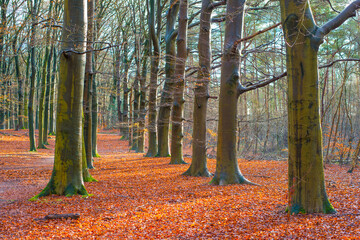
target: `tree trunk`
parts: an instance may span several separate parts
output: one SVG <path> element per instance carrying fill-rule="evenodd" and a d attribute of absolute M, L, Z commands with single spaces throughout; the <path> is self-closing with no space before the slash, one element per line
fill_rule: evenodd
<path fill-rule="evenodd" d="M 211 183 L 217 185 L 222 185 L 240 183 L 250 183 L 241 173 L 238 164 L 236 150 L 237 111 L 238 93 L 238 88 L 240 85 L 240 44 L 237 46 L 235 41 L 242 38 L 245 0 L 228 0 L 227 4 L 226 27 L 225 32 L 224 51 L 222 59 L 221 78 L 219 110 L 218 135 L 216 167 L 216 171 Z"/>
<path fill-rule="evenodd" d="M 149 41 L 148 41 L 145 47 L 143 59 L 142 70 L 142 72 L 140 80 L 140 93 L 139 102 L 140 100 L 139 107 L 139 118 L 138 125 L 139 123 L 138 130 L 139 128 L 138 139 L 138 152 L 143 154 L 144 150 L 144 141 L 145 127 L 146 107 L 146 81 L 148 60 L 149 48 Z"/>
<path fill-rule="evenodd" d="M 51 68 L 52 70 L 51 64 L 54 48 L 53 46 L 50 46 L 50 53 L 48 58 L 47 67 L 47 74 L 45 100 L 44 119 L 44 124 L 43 129 L 44 127 L 43 136 L 43 144 L 45 145 L 49 145 L 48 140 L 49 119 L 50 98 L 50 94 L 51 88 L 50 89 L 51 83 L 50 84 L 52 72 L 51 73 Z M 52 60 L 55 61 L 55 60 L 56 59 Z"/>
<path fill-rule="evenodd" d="M 90 0 L 88 3 L 88 7 L 87 11 L 88 17 L 88 22 L 87 37 L 86 50 L 90 52 L 86 53 L 85 75 L 84 82 L 84 100 L 83 104 L 84 112 L 84 135 L 85 147 L 87 166 L 90 170 L 94 168 L 93 164 L 92 147 L 92 95 L 93 89 L 92 90 L 93 71 L 93 51 L 92 53 L 93 48 L 94 36 L 94 0 Z"/>
<path fill-rule="evenodd" d="M 36 51 L 35 47 L 36 37 L 37 27 L 35 23 L 36 23 L 36 19 L 38 4 L 37 0 L 34 0 L 33 5 L 32 3 L 31 13 L 32 23 L 30 37 L 30 63 L 31 67 L 30 84 L 29 94 L 28 109 L 28 118 L 30 146 L 30 151 L 36 151 L 35 134 L 34 111 L 34 102 L 35 90 L 36 68 L 36 62 L 35 57 Z"/>
<path fill-rule="evenodd" d="M 185 77 L 185 67 L 187 56 L 187 37 L 188 15 L 188 0 L 180 0 L 179 12 L 177 45 L 176 68 L 174 78 L 175 83 L 174 84 L 173 96 L 174 96 L 172 116 L 172 128 L 171 155 L 171 159 L 170 164 L 182 164 L 186 163 L 183 158 L 183 131 L 184 105 L 185 101 L 184 97 Z"/>
<path fill-rule="evenodd" d="M 284 33 L 286 42 L 288 83 L 288 118 L 289 162 L 288 167 L 289 189 L 289 203 L 288 210 L 292 213 L 331 213 L 335 212 L 327 197 L 324 181 L 322 145 L 322 134 L 320 121 L 319 106 L 318 69 L 317 55 L 320 41 L 311 33 L 316 31 L 317 27 L 313 19 L 308 0 L 281 0 L 281 9 Z M 301 25 L 298 21 L 302 21 Z"/>
<path fill-rule="evenodd" d="M 42 71 L 41 86 L 40 84 L 41 90 L 39 101 L 39 113 L 38 118 L 39 120 L 38 148 L 42 149 L 46 149 L 44 140 L 47 140 L 47 129 L 45 129 L 45 121 L 47 122 L 48 113 L 45 114 L 45 108 L 47 111 L 45 104 L 46 106 L 46 101 L 45 101 L 48 82 L 48 80 L 50 76 L 50 72 L 51 56 L 52 52 L 50 50 L 51 46 L 50 45 L 51 29 L 49 26 L 46 30 L 45 43 L 45 53 L 43 61 Z M 52 18 L 52 6 L 53 2 L 51 1 L 49 5 L 48 16 L 48 18 Z"/>
<path fill-rule="evenodd" d="M 100 156 L 97 151 L 97 138 L 98 118 L 98 114 L 97 89 L 96 80 L 96 76 L 94 73 L 92 80 L 93 89 L 92 98 L 92 112 L 91 110 L 92 116 L 92 156 L 95 157 L 100 157 Z M 96 61 L 94 61 L 94 63 L 95 65 Z"/>
<path fill-rule="evenodd" d="M 82 107 L 84 83 L 85 59 L 84 54 L 75 54 L 73 50 L 81 52 L 85 51 L 85 46 L 87 22 L 87 1 L 71 0 L 66 0 L 64 7 L 64 21 L 62 37 L 62 52 L 60 60 L 60 75 L 58 92 L 57 113 L 57 122 L 55 152 L 55 156 L 53 172 L 50 181 L 44 190 L 38 195 L 35 198 L 51 194 L 66 195 L 73 195 L 75 194 L 88 195 L 83 183 L 82 166 Z"/>
<path fill-rule="evenodd" d="M 157 142 L 156 119 L 157 115 L 156 106 L 157 90 L 160 55 L 160 51 L 159 36 L 155 30 L 155 0 L 149 0 L 149 7 L 150 11 L 149 14 L 149 33 L 151 41 L 150 45 L 153 48 L 151 60 L 151 68 L 149 88 L 148 121 L 148 151 L 145 157 L 154 157 L 157 152 Z M 159 7 L 160 0 L 158 0 L 158 4 L 157 15 L 161 14 Z"/>
<path fill-rule="evenodd" d="M 42 69 L 42 76 L 40 86 L 40 95 L 39 99 L 38 122 L 38 130 L 39 128 L 38 135 L 38 148 L 41 149 L 46 149 L 46 148 L 43 142 L 44 138 L 43 136 L 47 134 L 44 130 L 43 123 L 44 125 L 44 118 L 45 102 L 47 79 L 47 68 L 48 60 L 50 55 L 49 44 L 48 40 L 46 40 L 46 46 Z"/>
<path fill-rule="evenodd" d="M 14 38 L 13 43 L 12 43 L 14 55 L 15 69 L 16 78 L 18 83 L 18 122 L 16 126 L 16 130 L 23 129 L 24 125 L 24 105 L 23 100 L 24 96 L 23 91 L 24 93 L 23 86 L 23 79 L 21 75 L 19 61 L 19 52 L 18 54 L 16 43 L 17 45 L 17 34 Z"/>
<path fill-rule="evenodd" d="M 53 46 L 53 60 L 52 75 L 50 81 L 50 98 L 49 102 L 50 102 L 49 121 L 49 135 L 55 135 L 54 113 L 55 90 L 55 84 L 56 86 L 55 80 L 56 82 L 57 68 L 57 55 L 55 46 Z"/>
<path fill-rule="evenodd" d="M 169 128 L 170 116 L 172 101 L 172 96 L 174 76 L 175 66 L 175 57 L 176 53 L 175 48 L 176 35 L 174 34 L 175 28 L 176 18 L 178 14 L 179 8 L 179 0 L 170 0 L 170 7 L 167 16 L 167 21 L 165 38 L 166 46 L 166 59 L 165 72 L 166 76 L 164 85 L 161 96 L 159 112 L 157 127 L 158 133 L 158 148 L 157 157 L 166 157 L 170 156 L 169 151 Z"/>
<path fill-rule="evenodd" d="M 122 139 L 127 140 L 129 139 L 129 125 L 128 120 L 129 122 L 128 103 L 128 96 L 129 92 L 128 83 L 128 73 L 130 65 L 128 58 L 128 49 L 127 36 L 126 36 L 123 31 L 123 43 L 124 41 L 123 50 L 124 73 L 123 84 L 123 121 L 121 124 L 121 129 Z"/>
<path fill-rule="evenodd" d="M 210 6 L 212 0 L 203 0 L 200 18 L 200 30 L 198 43 L 199 59 L 199 69 L 194 92 L 193 119 L 192 161 L 190 167 L 184 174 L 188 176 L 201 176 L 208 177 L 212 175 L 208 170 L 207 165 L 206 148 L 207 138 L 206 140 L 207 122 L 207 109 L 209 96 L 208 87 L 210 80 L 211 58 L 211 15 L 213 10 Z"/>

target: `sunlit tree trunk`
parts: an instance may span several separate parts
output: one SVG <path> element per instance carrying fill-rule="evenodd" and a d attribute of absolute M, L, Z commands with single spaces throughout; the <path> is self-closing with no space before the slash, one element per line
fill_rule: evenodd
<path fill-rule="evenodd" d="M 211 175 L 207 167 L 206 147 L 207 115 L 207 104 L 209 97 L 208 87 L 210 80 L 211 58 L 211 18 L 213 7 L 211 7 L 212 0 L 203 0 L 200 18 L 200 30 L 198 43 L 199 59 L 199 69 L 194 92 L 193 119 L 193 126 L 192 159 L 191 165 L 184 175 L 193 176 L 200 176 L 209 177 Z"/>
<path fill-rule="evenodd" d="M 183 158 L 183 116 L 185 99 L 184 98 L 185 76 L 185 67 L 187 56 L 187 37 L 188 15 L 188 0 L 180 0 L 178 24 L 177 48 L 176 65 L 174 77 L 173 104 L 172 117 L 172 135 L 171 146 L 171 157 L 170 164 L 182 164 L 186 163 Z"/>
<path fill-rule="evenodd" d="M 211 183 L 217 185 L 222 185 L 240 183 L 250 183 L 241 173 L 238 164 L 236 150 L 237 111 L 238 93 L 238 88 L 240 85 L 240 45 L 235 44 L 237 40 L 242 38 L 245 0 L 227 0 L 226 25 L 224 47 L 224 51 L 222 59 L 221 78 L 219 109 L 218 135 L 216 165 L 216 171 Z"/>
<path fill-rule="evenodd" d="M 64 20 L 62 38 L 62 53 L 60 59 L 60 75 L 58 91 L 56 135 L 54 167 L 51 178 L 45 189 L 38 195 L 34 198 L 51 194 L 66 195 L 72 195 L 77 194 L 86 195 L 87 193 L 83 183 L 82 166 L 82 118 L 83 107 L 82 105 L 83 97 L 85 62 L 85 55 L 75 53 L 85 51 L 85 47 L 87 22 L 87 1 L 83 0 L 65 0 L 64 9 Z"/>
<path fill-rule="evenodd" d="M 172 103 L 172 98 L 173 84 L 175 68 L 175 60 L 176 52 L 175 48 L 176 34 L 174 34 L 175 30 L 176 17 L 177 17 L 179 10 L 179 0 L 171 0 L 169 10 L 167 14 L 167 21 L 165 38 L 166 46 L 166 57 L 165 74 L 166 76 L 164 85 L 161 96 L 158 118 L 157 126 L 158 136 L 158 146 L 157 157 L 169 157 L 169 131 L 170 115 Z"/>
<path fill-rule="evenodd" d="M 289 203 L 288 210 L 292 213 L 334 213 L 335 211 L 328 199 L 325 187 L 323 164 L 322 141 L 322 133 L 320 121 L 320 113 L 318 77 L 318 51 L 324 37 L 333 30 L 337 28 L 349 18 L 355 15 L 356 9 L 360 8 L 360 0 L 355 1 L 347 6 L 344 10 L 335 17 L 320 27 L 316 25 L 310 8 L 310 2 L 307 0 L 281 0 L 281 14 L 286 44 L 288 81 L 288 106 L 289 162 L 288 166 L 289 188 Z"/>

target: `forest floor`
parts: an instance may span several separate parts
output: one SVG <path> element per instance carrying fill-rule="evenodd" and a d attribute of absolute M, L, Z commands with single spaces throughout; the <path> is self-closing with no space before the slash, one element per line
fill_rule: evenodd
<path fill-rule="evenodd" d="M 289 215 L 285 213 L 287 198 L 287 161 L 255 161 L 239 160 L 240 169 L 247 178 L 261 186 L 240 185 L 218 186 L 209 185 L 210 178 L 199 178 L 185 177 L 181 175 L 190 165 L 169 165 L 169 158 L 144 158 L 142 154 L 130 152 L 126 141 L 121 141 L 119 136 L 110 132 L 98 134 L 98 150 L 101 157 L 95 159 L 95 169 L 90 172 L 100 182 L 86 183 L 86 187 L 91 196 L 87 197 L 75 196 L 71 197 L 57 196 L 43 197 L 36 201 L 28 201 L 45 187 L 50 177 L 52 169 L 55 137 L 51 137 L 49 149 L 28 152 L 29 145 L 26 131 L 1 131 L 0 136 L 0 239 L 184 239 L 342 239 L 360 239 L 360 170 L 356 169 L 352 174 L 346 173 L 348 166 L 327 165 L 325 170 L 327 191 L 331 202 L 338 212 L 332 215 Z M 50 214 L 64 214 L 66 213 L 80 213 L 80 219 L 36 220 Z M 215 169 L 215 160 L 209 160 L 209 168 L 213 173 Z"/>

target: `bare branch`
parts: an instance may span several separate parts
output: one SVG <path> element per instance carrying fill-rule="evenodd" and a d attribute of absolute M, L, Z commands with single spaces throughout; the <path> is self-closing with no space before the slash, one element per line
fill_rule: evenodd
<path fill-rule="evenodd" d="M 360 7 L 360 0 L 355 0 L 350 4 L 341 12 L 334 18 L 329 21 L 326 23 L 316 31 L 315 36 L 315 37 L 320 39 L 321 40 L 329 33 L 340 26 L 347 20 L 352 17 L 356 16 L 356 12 Z"/>
<path fill-rule="evenodd" d="M 275 28 L 281 25 L 281 22 L 278 23 L 267 28 L 259 31 L 249 36 L 239 39 L 236 41 L 235 42 L 233 46 L 233 50 L 235 48 L 241 43 L 245 41 L 247 41 L 255 37 L 256 36 L 266 32 Z"/>

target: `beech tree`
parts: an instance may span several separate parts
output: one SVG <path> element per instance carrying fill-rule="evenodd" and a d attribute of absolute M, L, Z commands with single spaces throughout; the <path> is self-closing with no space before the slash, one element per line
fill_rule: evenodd
<path fill-rule="evenodd" d="M 184 174 L 190 176 L 202 176 L 209 177 L 211 175 L 207 168 L 206 143 L 207 119 L 207 104 L 209 97 L 208 86 L 209 88 L 211 65 L 211 44 L 210 46 L 211 38 L 211 15 L 213 10 L 216 6 L 225 4 L 224 1 L 214 3 L 212 0 L 203 0 L 202 3 L 200 19 L 200 28 L 198 44 L 199 60 L 199 69 L 194 92 L 193 119 L 193 124 L 192 161 L 190 167 Z"/>
<path fill-rule="evenodd" d="M 236 115 L 237 113 L 238 91 L 240 85 L 240 44 L 237 44 L 237 40 L 241 39 L 243 31 L 244 9 L 246 0 L 227 0 L 226 21 L 224 51 L 222 58 L 220 95 L 219 102 L 218 142 L 217 143 L 216 171 L 210 183 L 217 185 L 222 185 L 238 183 L 250 183 L 241 173 L 238 164 L 236 153 L 236 134 L 237 126 Z"/>
<path fill-rule="evenodd" d="M 183 137 L 183 118 L 184 104 L 185 72 L 185 68 L 187 56 L 187 37 L 188 15 L 188 0 L 180 0 L 179 9 L 178 26 L 177 45 L 177 49 L 176 64 L 174 78 L 173 104 L 172 117 L 172 130 L 171 153 L 171 157 L 170 164 L 181 164 L 186 163 L 183 158 L 183 143 L 182 145 Z"/>
<path fill-rule="evenodd" d="M 165 33 L 166 50 L 165 81 L 161 96 L 160 104 L 159 109 L 157 126 L 158 138 L 158 146 L 157 157 L 166 157 L 170 156 L 169 151 L 169 133 L 170 117 L 171 109 L 173 98 L 172 99 L 173 89 L 173 83 L 175 68 L 176 53 L 175 44 L 177 33 L 175 30 L 175 25 L 179 10 L 179 0 L 171 0 L 168 12 L 167 11 L 166 34 Z"/>
<path fill-rule="evenodd" d="M 337 28 L 348 19 L 356 15 L 356 10 L 360 8 L 360 0 L 354 1 L 335 17 L 322 26 L 317 26 L 312 13 L 309 0 L 281 0 L 281 15 L 286 44 L 288 79 L 288 112 L 289 156 L 288 176 L 289 182 L 289 203 L 288 210 L 292 213 L 334 213 L 335 210 L 328 199 L 325 187 L 323 164 L 322 141 L 322 133 L 320 121 L 319 100 L 318 71 L 318 53 L 320 45 L 323 43 L 325 36 L 333 30 Z"/>
<path fill-rule="evenodd" d="M 51 178 L 49 182 L 43 191 L 33 198 L 36 198 L 52 194 L 64 195 L 87 194 L 84 184 L 82 172 L 82 126 L 82 117 L 83 109 L 82 105 L 83 97 L 85 66 L 85 54 L 80 54 L 85 51 L 85 45 L 87 26 L 87 1 L 83 0 L 66 0 L 64 6 L 64 19 L 62 37 L 62 50 L 60 60 L 60 76 L 58 90 L 58 94 L 56 128 L 56 137 L 54 166 Z"/>
<path fill-rule="evenodd" d="M 156 10 L 155 7 L 155 0 L 147 0 L 148 8 L 149 9 L 148 18 L 150 46 L 150 51 L 149 55 L 151 56 L 150 76 L 148 100 L 148 150 L 146 156 L 149 157 L 154 157 L 157 152 L 157 136 L 156 119 L 157 115 L 156 106 L 157 106 L 156 101 L 158 78 L 159 66 L 161 49 L 160 46 L 161 22 L 161 0 L 156 0 Z"/>

